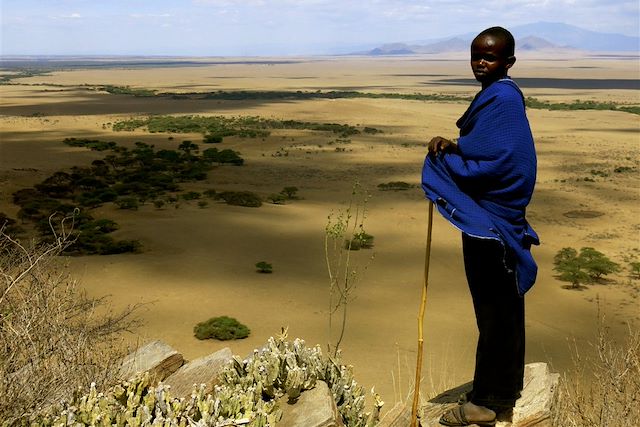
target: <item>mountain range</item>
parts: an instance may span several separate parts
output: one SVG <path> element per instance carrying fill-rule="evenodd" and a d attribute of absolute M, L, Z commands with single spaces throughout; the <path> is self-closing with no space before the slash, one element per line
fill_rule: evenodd
<path fill-rule="evenodd" d="M 594 51 L 640 52 L 640 37 L 635 37 L 619 34 L 597 32 L 562 23 L 539 22 L 517 26 L 510 28 L 516 40 L 517 50 L 533 51 L 540 50 L 571 50 Z M 385 44 L 363 52 L 357 54 L 376 55 L 396 55 L 455 52 L 467 51 L 475 33 L 468 33 L 444 39 L 435 39 L 412 42 L 401 42 Z"/>

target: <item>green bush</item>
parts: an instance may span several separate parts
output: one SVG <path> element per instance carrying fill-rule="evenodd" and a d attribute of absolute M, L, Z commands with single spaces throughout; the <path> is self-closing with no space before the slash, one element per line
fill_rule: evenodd
<path fill-rule="evenodd" d="M 220 143 L 223 141 L 223 137 L 221 135 L 215 134 L 207 134 L 209 135 L 205 135 L 203 141 L 205 143 Z"/>
<path fill-rule="evenodd" d="M 630 273 L 632 278 L 636 279 L 640 279 L 640 262 L 636 261 L 630 263 Z"/>
<path fill-rule="evenodd" d="M 369 249 L 373 247 L 374 236 L 370 235 L 362 230 L 354 234 L 352 240 L 345 240 L 345 248 L 351 250 Z"/>
<path fill-rule="evenodd" d="M 274 204 L 285 204 L 286 196 L 280 193 L 277 193 L 279 194 L 274 193 L 268 196 L 267 200 Z"/>
<path fill-rule="evenodd" d="M 124 197 L 115 201 L 116 205 L 121 209 L 125 209 L 136 210 L 138 209 L 139 205 L 137 198 L 131 197 Z"/>
<path fill-rule="evenodd" d="M 189 191 L 191 192 L 184 193 L 181 197 L 185 200 L 193 200 L 200 199 L 201 197 L 201 193 L 194 191 Z"/>
<path fill-rule="evenodd" d="M 250 329 L 233 318 L 226 316 L 221 316 L 219 317 L 215 317 L 203 322 L 198 323 L 194 328 L 194 335 L 201 340 L 212 338 L 220 340 L 242 339 L 248 337 L 250 333 Z"/>
<path fill-rule="evenodd" d="M 610 260 L 602 253 L 590 247 L 585 247 L 581 248 L 579 253 L 573 248 L 569 247 L 565 247 L 558 252 L 554 258 L 554 270 L 559 273 L 557 277 L 559 280 L 566 281 L 571 283 L 571 288 L 578 289 L 581 284 L 592 283 L 601 280 L 602 276 L 612 273 L 620 271 L 620 266 L 616 263 Z"/>
<path fill-rule="evenodd" d="M 392 181 L 394 182 L 382 183 L 377 186 L 379 190 L 384 191 L 402 191 L 410 189 L 414 187 L 413 185 L 402 181 Z"/>
<path fill-rule="evenodd" d="M 264 273 L 268 274 L 273 272 L 273 269 L 272 264 L 268 263 L 264 261 L 262 261 L 255 264 L 256 267 L 260 273 Z"/>
<path fill-rule="evenodd" d="M 216 194 L 216 198 L 224 200 L 227 204 L 232 205 L 247 207 L 259 207 L 263 204 L 260 198 L 257 194 L 247 191 L 226 191 Z"/>
<path fill-rule="evenodd" d="M 299 189 L 297 187 L 293 186 L 287 186 L 282 189 L 280 193 L 284 195 L 286 198 L 290 200 L 297 199 L 297 193 Z"/>

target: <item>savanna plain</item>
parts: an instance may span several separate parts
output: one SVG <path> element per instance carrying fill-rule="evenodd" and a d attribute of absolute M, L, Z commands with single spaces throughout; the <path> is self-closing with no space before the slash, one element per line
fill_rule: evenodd
<path fill-rule="evenodd" d="M 258 137 L 226 136 L 215 147 L 240 152 L 244 165 L 217 165 L 203 179 L 181 184 L 182 191 L 252 191 L 264 199 L 259 208 L 232 206 L 216 200 L 198 204 L 196 200 L 158 206 L 149 201 L 130 211 L 107 202 L 90 210 L 93 217 L 113 219 L 120 226 L 113 236 L 140 241 L 140 253 L 68 257 L 68 268 L 90 296 L 108 296 L 114 309 L 140 303 L 143 325 L 126 338 L 131 345 L 160 338 L 192 360 L 230 345 L 234 354 L 245 356 L 286 326 L 290 337 L 302 337 L 309 345 L 335 343 L 336 332 L 329 336 L 329 280 L 323 247 L 328 217 L 346 208 L 356 181 L 369 192 L 363 229 L 375 238 L 373 248 L 352 251 L 351 266 L 358 267 L 357 282 L 349 301 L 343 349 L 344 361 L 354 366 L 356 379 L 368 389 L 374 386 L 389 405 L 407 396 L 412 384 L 417 345 L 417 318 L 423 279 L 428 207 L 420 188 L 420 174 L 428 140 L 434 136 L 457 137 L 455 123 L 478 89 L 464 56 L 269 58 L 121 59 L 105 58 L 38 65 L 48 71 L 9 79 L 0 88 L 0 212 L 17 219 L 19 207 L 12 202 L 13 192 L 33 186 L 54 173 L 105 158 L 105 153 L 63 143 L 64 138 L 107 140 L 132 149 L 137 141 L 173 151 L 186 140 L 207 149 L 202 132 L 150 132 L 144 127 L 115 131 L 114 123 L 157 115 L 243 117 L 350 125 L 359 131 L 344 137 L 328 130 L 275 128 Z M 532 250 L 539 265 L 538 282 L 526 296 L 527 362 L 547 361 L 556 373 L 570 370 L 575 349 L 583 355 L 591 354 L 601 326 L 613 340 L 622 340 L 640 323 L 640 281 L 631 274 L 629 264 L 640 259 L 640 115 L 619 109 L 549 109 L 530 106 L 528 112 L 538 155 L 538 180 L 527 217 L 543 242 Z M 460 232 L 435 215 L 426 313 L 423 393 L 429 395 L 471 380 L 477 331 L 462 264 Z M 520 56 L 511 74 L 526 95 L 544 103 L 583 103 L 640 106 L 637 56 L 530 54 Z M 553 258 L 563 247 L 594 247 L 623 268 L 602 281 L 573 290 L 555 276 Z M 249 338 L 234 341 L 198 340 L 193 335 L 194 324 L 221 315 L 233 316 L 252 329 Z M 298 197 L 283 204 L 268 203 L 267 197 L 293 185 Z M 378 185 L 400 181 L 411 185 L 403 191 L 382 191 Z M 263 260 L 274 266 L 272 274 L 259 274 L 254 265 Z M 311 96 L 331 91 L 354 92 L 368 96 Z M 271 92 L 271 96 L 228 96 L 239 91 Z M 413 99 L 390 94 L 435 96 Z M 222 90 L 226 96 L 203 96 Z M 18 73 L 9 67 L 3 74 Z"/>

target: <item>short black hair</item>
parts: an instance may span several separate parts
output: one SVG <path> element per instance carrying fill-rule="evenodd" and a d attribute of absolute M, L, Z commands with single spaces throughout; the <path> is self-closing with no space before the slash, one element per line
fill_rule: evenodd
<path fill-rule="evenodd" d="M 505 42 L 505 53 L 504 51 L 506 57 L 514 56 L 515 52 L 515 40 L 512 34 L 506 29 L 502 27 L 496 26 L 485 29 L 474 38 L 477 39 L 482 36 L 490 36 L 501 39 Z"/>

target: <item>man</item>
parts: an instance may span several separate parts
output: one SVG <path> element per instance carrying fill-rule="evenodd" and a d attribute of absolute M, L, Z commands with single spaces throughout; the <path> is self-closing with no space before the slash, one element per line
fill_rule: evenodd
<path fill-rule="evenodd" d="M 536 174 L 536 157 L 533 139 L 525 111 L 524 98 L 518 87 L 508 76 L 508 71 L 516 62 L 514 37 L 505 28 L 493 27 L 480 33 L 471 43 L 471 66 L 474 76 L 483 86 L 457 124 L 461 131 L 457 143 L 439 136 L 430 141 L 422 175 L 422 183 L 426 196 L 436 204 L 440 213 L 462 232 L 463 253 L 466 275 L 474 306 L 479 333 L 473 387 L 465 402 L 442 416 L 439 423 L 449 426 L 464 426 L 474 424 L 481 426 L 495 426 L 497 415 L 510 413 L 522 389 L 524 366 L 524 294 L 535 282 L 537 267 L 530 253 L 530 245 L 539 243 L 538 237 L 525 219 L 525 211 L 533 192 Z"/>

